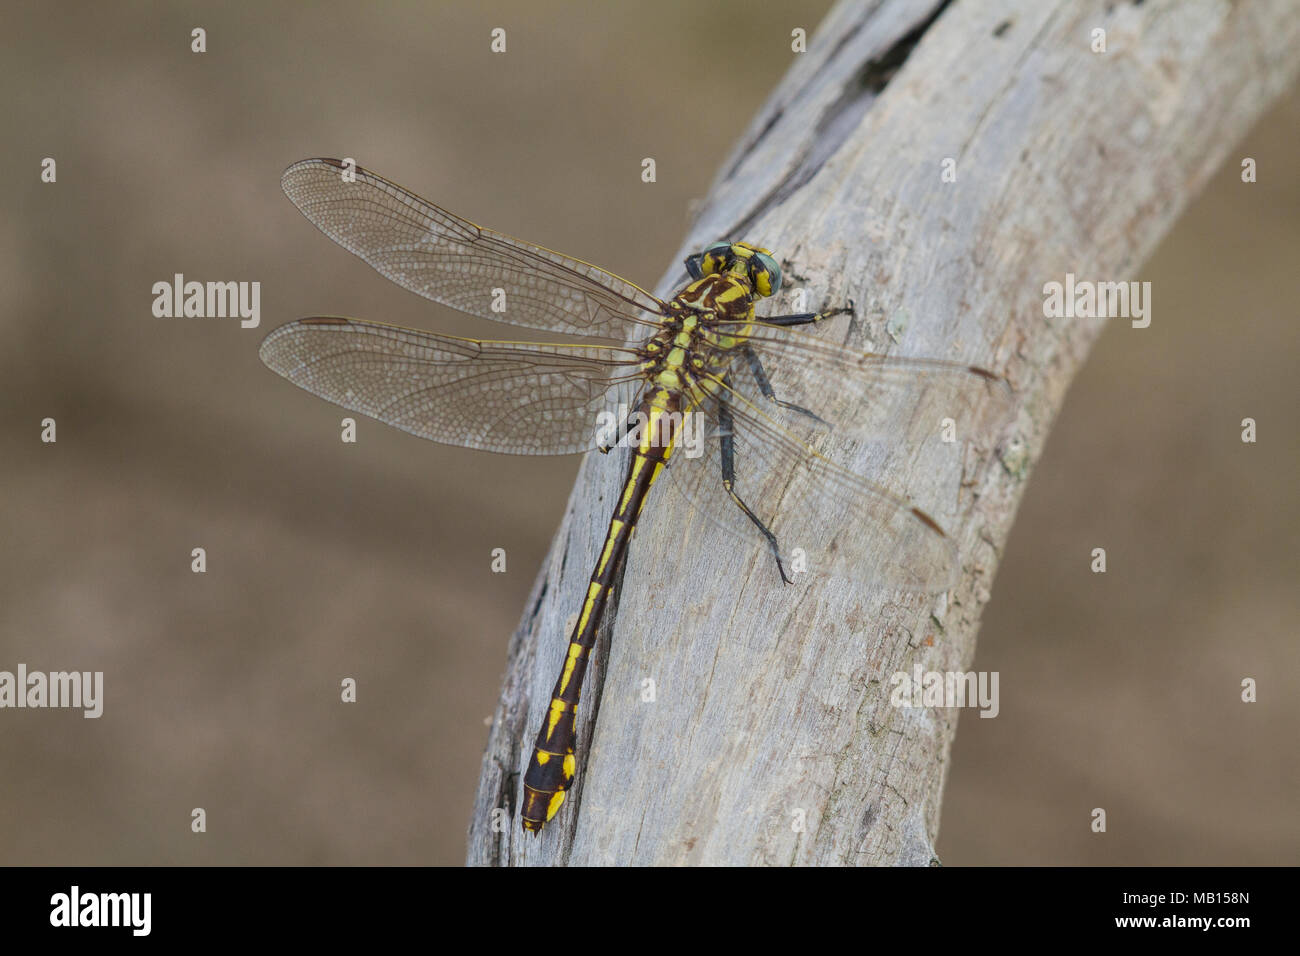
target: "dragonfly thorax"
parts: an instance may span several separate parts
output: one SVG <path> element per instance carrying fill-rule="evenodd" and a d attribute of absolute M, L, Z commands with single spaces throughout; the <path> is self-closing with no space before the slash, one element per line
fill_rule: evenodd
<path fill-rule="evenodd" d="M 698 326 L 704 327 L 720 324 L 751 321 L 757 295 L 747 275 L 726 272 L 706 275 L 685 287 L 669 302 L 670 324 L 684 328 L 692 318 Z"/>

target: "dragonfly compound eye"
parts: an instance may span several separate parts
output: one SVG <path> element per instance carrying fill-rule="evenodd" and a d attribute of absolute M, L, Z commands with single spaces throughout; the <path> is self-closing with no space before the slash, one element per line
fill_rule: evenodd
<path fill-rule="evenodd" d="M 779 292 L 782 282 L 782 274 L 779 266 L 772 256 L 764 252 L 755 252 L 750 261 L 750 273 L 755 292 L 764 297 L 770 297 Z"/>

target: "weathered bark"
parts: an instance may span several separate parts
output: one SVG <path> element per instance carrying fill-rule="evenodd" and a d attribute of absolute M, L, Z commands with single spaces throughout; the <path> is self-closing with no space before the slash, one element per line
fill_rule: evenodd
<path fill-rule="evenodd" d="M 1025 481 L 1065 392 L 1105 320 L 1044 318 L 1044 283 L 1065 280 L 1127 281 L 1228 151 L 1296 74 L 1300 21 L 1291 2 L 1152 1 L 1145 3 L 973 2 L 842 4 L 834 9 L 727 162 L 678 257 L 722 236 L 772 247 L 808 279 L 813 305 L 852 298 L 869 317 L 870 340 L 899 354 L 959 359 L 998 370 L 1015 386 L 1016 414 L 1002 431 L 967 449 L 959 480 L 936 473 L 889 474 L 890 482 L 938 508 L 963 557 L 961 583 L 938 599 L 836 585 L 796 590 L 773 586 L 770 559 L 690 527 L 653 499 L 635 538 L 583 698 L 579 787 L 537 841 L 491 810 L 511 805 L 567 639 L 566 621 L 580 604 L 623 470 L 608 459 L 590 455 L 515 639 L 470 827 L 470 864 L 925 864 L 931 861 L 956 710 L 890 707 L 891 674 L 968 669 L 978 622 Z M 891 339 L 878 316 L 900 316 L 907 326 Z M 669 294 L 685 275 L 675 265 L 658 291 Z M 658 689 L 653 704 L 640 699 L 647 677 Z M 1095 29 L 1105 29 L 1105 53 L 1092 51 Z M 943 180 L 944 159 L 955 161 L 956 182 Z M 872 561 L 871 540 L 861 540 L 862 561 Z"/>

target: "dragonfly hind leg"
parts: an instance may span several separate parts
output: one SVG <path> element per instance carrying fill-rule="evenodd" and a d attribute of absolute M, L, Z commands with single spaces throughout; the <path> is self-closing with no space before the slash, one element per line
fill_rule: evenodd
<path fill-rule="evenodd" d="M 779 399 L 776 395 L 759 357 L 748 344 L 742 346 L 742 351 L 762 395 L 778 406 L 807 416 L 830 428 L 829 423 L 810 410 L 797 404 Z"/>
<path fill-rule="evenodd" d="M 723 488 L 731 499 L 749 519 L 766 539 L 784 584 L 794 583 L 786 572 L 781 556 L 776 537 L 740 497 L 734 489 L 735 477 L 735 470 L 733 421 L 730 406 L 721 398 L 718 403 L 719 442 Z M 724 379 L 724 383 L 729 385 L 729 376 Z"/>

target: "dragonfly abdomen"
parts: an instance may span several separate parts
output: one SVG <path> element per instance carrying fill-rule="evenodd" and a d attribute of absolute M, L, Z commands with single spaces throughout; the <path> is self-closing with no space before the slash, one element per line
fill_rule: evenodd
<path fill-rule="evenodd" d="M 588 591 L 570 639 L 563 668 L 555 684 L 545 720 L 540 728 L 525 777 L 521 817 L 524 830 L 536 833 L 557 813 L 576 775 L 576 710 L 588 663 L 613 586 L 613 578 L 649 491 L 670 457 L 676 438 L 678 397 L 662 389 L 651 389 L 638 408 L 643 427 L 600 555 L 590 577 Z"/>

